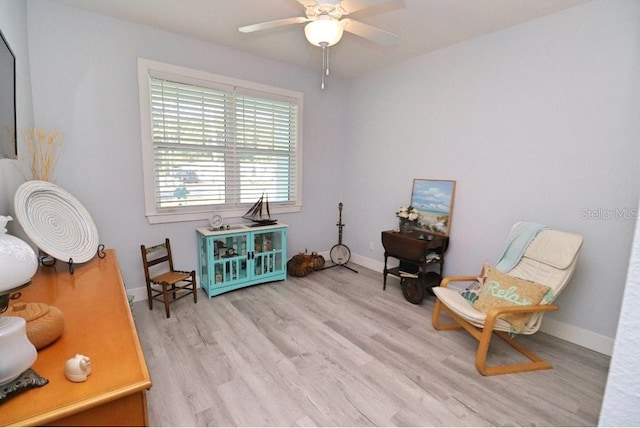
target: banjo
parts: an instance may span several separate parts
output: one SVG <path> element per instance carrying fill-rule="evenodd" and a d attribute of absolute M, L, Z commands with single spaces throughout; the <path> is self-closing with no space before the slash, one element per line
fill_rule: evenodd
<path fill-rule="evenodd" d="M 343 231 L 343 227 L 345 226 L 342 222 L 342 213 L 343 205 L 341 201 L 338 205 L 339 213 L 339 222 L 337 223 L 338 229 L 338 243 L 331 248 L 330 253 L 330 258 L 334 265 L 330 267 L 339 266 L 343 266 L 357 273 L 357 271 L 353 269 L 346 265 L 349 261 L 351 257 L 351 253 L 349 248 L 342 243 Z"/>

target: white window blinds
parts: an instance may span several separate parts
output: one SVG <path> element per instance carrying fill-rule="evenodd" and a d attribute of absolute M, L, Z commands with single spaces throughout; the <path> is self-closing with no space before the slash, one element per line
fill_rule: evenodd
<path fill-rule="evenodd" d="M 153 165 L 153 211 L 160 213 L 188 211 L 247 209 L 263 195 L 268 198 L 271 207 L 297 205 L 301 172 L 298 145 L 300 99 L 219 82 L 208 82 L 187 77 L 182 79 L 174 75 L 169 78 L 149 72 L 148 79 L 150 127 Z"/>

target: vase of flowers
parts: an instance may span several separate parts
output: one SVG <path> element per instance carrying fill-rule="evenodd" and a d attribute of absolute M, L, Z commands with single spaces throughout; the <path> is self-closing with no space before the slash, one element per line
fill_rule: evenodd
<path fill-rule="evenodd" d="M 396 212 L 396 215 L 399 219 L 399 228 L 400 232 L 404 233 L 408 233 L 413 231 L 414 227 L 417 226 L 417 221 L 419 217 L 419 211 L 412 206 L 407 207 L 401 207 L 399 211 Z"/>

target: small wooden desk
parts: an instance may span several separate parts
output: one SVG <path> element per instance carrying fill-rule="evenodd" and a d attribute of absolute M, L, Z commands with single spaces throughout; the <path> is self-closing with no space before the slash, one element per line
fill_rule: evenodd
<path fill-rule="evenodd" d="M 42 302 L 58 308 L 63 312 L 65 325 L 63 336 L 47 347 L 39 350 L 37 359 L 32 368 L 41 376 L 50 380 L 47 385 L 23 392 L 8 400 L 0 402 L 0 425 L 37 426 L 41 425 L 88 426 L 102 425 L 115 426 L 120 425 L 139 426 L 148 425 L 146 391 L 152 384 L 132 317 L 114 250 L 106 250 L 106 257 L 102 259 L 96 258 L 84 264 L 75 266 L 75 273 L 71 275 L 66 264 L 58 262 L 54 268 L 40 266 L 31 285 L 21 290 L 23 296 L 13 302 Z M 67 380 L 64 371 L 65 362 L 77 353 L 91 357 L 92 373 L 86 382 L 74 383 Z"/>
<path fill-rule="evenodd" d="M 431 272 L 427 272 L 427 266 L 434 264 L 439 264 L 439 275 L 433 275 L 438 285 L 443 272 L 444 260 L 444 254 L 448 247 L 449 237 L 414 231 L 407 233 L 390 230 L 382 232 L 382 243 L 385 250 L 384 255 L 385 261 L 383 275 L 383 290 L 386 289 L 387 274 L 400 277 L 400 267 L 387 268 L 388 257 L 396 258 L 402 263 L 415 266 L 417 274 L 421 277 L 419 281 L 412 281 L 402 284 L 404 297 L 412 303 L 419 303 L 423 298 L 425 285 L 431 277 Z M 426 257 L 432 252 L 438 257 L 433 259 Z"/>

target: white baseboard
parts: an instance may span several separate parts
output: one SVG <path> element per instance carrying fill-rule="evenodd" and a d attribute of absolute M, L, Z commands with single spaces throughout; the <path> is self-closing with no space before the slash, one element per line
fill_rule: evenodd
<path fill-rule="evenodd" d="M 384 268 L 384 263 L 379 261 L 368 258 L 358 255 L 352 255 L 353 262 L 359 265 L 375 271 L 381 273 L 383 272 Z"/>
<path fill-rule="evenodd" d="M 579 345 L 591 350 L 610 356 L 612 355 L 614 344 L 614 339 L 577 327 L 558 321 L 554 320 L 547 316 L 544 319 L 540 331 L 575 344 Z"/>
<path fill-rule="evenodd" d="M 146 301 L 147 299 L 147 294 L 146 285 L 145 287 L 131 288 L 133 289 L 127 288 L 126 290 L 127 294 L 135 296 L 134 297 L 134 302 L 142 301 Z"/>
<path fill-rule="evenodd" d="M 541 329 L 541 331 L 553 336 L 606 355 L 611 356 L 613 351 L 614 339 L 577 327 L 545 317 Z M 365 257 L 353 253 L 351 260 L 354 264 L 382 273 L 384 268 L 384 263 Z M 126 289 L 127 293 L 134 296 L 134 301 L 147 300 L 147 296 L 146 287 L 138 287 L 140 288 Z M 329 251 L 319 253 L 330 263 Z"/>

